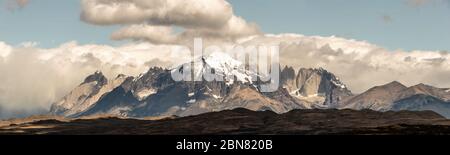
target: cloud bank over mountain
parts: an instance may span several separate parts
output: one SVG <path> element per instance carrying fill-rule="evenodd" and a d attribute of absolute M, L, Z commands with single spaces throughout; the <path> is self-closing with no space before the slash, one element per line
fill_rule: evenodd
<path fill-rule="evenodd" d="M 126 45 L 114 47 L 103 45 L 79 45 L 75 42 L 70 42 L 55 48 L 46 49 L 29 46 L 13 46 L 0 42 L 0 83 L 0 101 L 3 111 L 22 111 L 31 112 L 37 109 L 44 109 L 48 110 L 50 104 L 57 100 L 77 85 L 88 75 L 100 69 L 106 75 L 113 78 L 119 74 L 125 74 L 135 76 L 145 71 L 150 66 L 160 65 L 166 67 L 170 67 L 168 62 L 176 60 L 185 62 L 188 57 L 182 57 L 187 53 L 173 53 L 171 49 L 174 46 L 156 45 L 146 43 Z"/>
<path fill-rule="evenodd" d="M 280 61 L 285 65 L 297 67 L 323 67 L 339 76 L 343 82 L 347 84 L 351 90 L 357 93 L 364 91 L 374 86 L 384 84 L 396 80 L 408 85 L 414 85 L 420 83 L 425 83 L 440 87 L 450 87 L 450 60 L 450 53 L 447 51 L 407 51 L 399 50 L 391 51 L 365 41 L 359 41 L 331 36 L 332 37 L 306 36 L 295 34 L 282 34 L 278 35 L 267 35 L 254 37 L 241 44 L 280 44 Z"/>
<path fill-rule="evenodd" d="M 81 82 L 83 78 L 97 70 L 103 71 L 110 79 L 121 73 L 135 76 L 146 71 L 149 66 L 156 66 L 171 67 L 174 63 L 189 62 L 190 53 L 186 52 L 173 53 L 175 45 L 155 45 L 148 43 L 133 43 L 117 47 L 102 45 L 79 45 L 75 42 L 70 42 L 55 48 L 47 49 L 32 47 L 14 47 L 0 42 L 0 73 L 0 93 L 0 101 L 4 109 L 28 110 L 48 108 L 50 104 L 61 97 Z M 356 93 L 364 91 L 372 86 L 384 84 L 396 80 L 408 85 L 413 85 L 421 82 L 441 87 L 450 87 L 450 68 L 449 53 L 436 51 L 390 51 L 363 41 L 358 41 L 335 37 L 306 36 L 294 34 L 266 35 L 244 38 L 235 44 L 242 45 L 267 44 L 280 44 L 280 57 L 282 64 L 297 67 L 323 67 L 333 72 Z"/>
<path fill-rule="evenodd" d="M 151 66 L 171 67 L 176 63 L 188 62 L 190 58 L 190 52 L 173 50 L 181 45 L 193 45 L 193 37 L 201 37 L 210 44 L 215 43 L 222 45 L 279 45 L 282 65 L 289 65 L 297 68 L 304 67 L 323 67 L 339 76 L 344 83 L 355 93 L 361 92 L 373 86 L 387 83 L 396 80 L 408 85 L 414 85 L 421 82 L 440 87 L 450 87 L 450 56 L 448 51 L 408 51 L 398 50 L 392 51 L 364 41 L 335 37 L 306 36 L 298 34 L 265 34 L 259 30 L 258 26 L 234 14 L 232 6 L 226 1 L 222 0 L 81 0 L 81 20 L 94 25 L 118 25 L 123 26 L 111 34 L 111 40 L 122 40 L 129 39 L 138 41 L 119 46 L 99 45 L 90 44 L 82 45 L 75 42 L 69 42 L 54 48 L 39 48 L 33 43 L 28 43 L 18 46 L 10 45 L 0 41 L 0 88 L 0 106 L 3 111 L 23 111 L 31 113 L 45 109 L 77 85 L 82 82 L 83 78 L 97 70 L 101 70 L 108 78 L 113 78 L 119 74 L 137 75 L 144 72 Z M 413 4 L 423 4 L 418 1 Z"/>

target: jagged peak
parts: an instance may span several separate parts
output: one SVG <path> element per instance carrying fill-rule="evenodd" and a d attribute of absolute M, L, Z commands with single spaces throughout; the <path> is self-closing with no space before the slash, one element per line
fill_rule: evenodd
<path fill-rule="evenodd" d="M 295 69 L 291 66 L 285 65 L 286 66 L 282 69 L 285 70 L 293 70 Z"/>
<path fill-rule="evenodd" d="M 289 66 L 286 65 L 281 71 L 282 75 L 284 73 L 290 73 L 293 74 L 291 73 L 295 74 L 295 71 L 293 67 Z"/>
<path fill-rule="evenodd" d="M 299 72 L 303 72 L 308 71 L 320 73 L 331 73 L 329 72 L 325 69 L 321 67 L 318 68 L 300 68 Z"/>
<path fill-rule="evenodd" d="M 281 70 L 280 75 L 280 79 L 282 83 L 287 82 L 287 80 L 291 79 L 295 79 L 296 75 L 296 73 L 293 67 L 287 66 L 287 65 Z"/>
<path fill-rule="evenodd" d="M 318 68 L 313 69 L 319 71 L 324 72 L 329 72 L 327 70 L 322 67 L 320 67 Z"/>
<path fill-rule="evenodd" d="M 381 85 L 379 86 L 392 85 L 404 85 L 398 81 L 392 81 L 388 83 L 383 84 L 385 85 Z"/>
<path fill-rule="evenodd" d="M 429 88 L 434 87 L 423 83 L 420 83 L 411 87 L 416 88 Z"/>
<path fill-rule="evenodd" d="M 139 78 L 145 76 L 156 74 L 166 71 L 167 70 L 161 67 L 151 67 L 146 73 L 142 74 L 139 75 Z"/>
<path fill-rule="evenodd" d="M 150 67 L 149 70 L 150 71 L 160 71 L 165 70 L 161 67 L 155 66 L 154 67 Z"/>
<path fill-rule="evenodd" d="M 195 69 L 202 69 L 202 67 L 209 67 L 218 70 L 222 71 L 229 70 L 235 70 L 244 67 L 243 63 L 235 59 L 228 54 L 227 53 L 219 52 L 215 52 L 208 55 L 201 55 L 203 56 L 197 58 L 190 62 L 185 63 L 173 69 L 170 70 L 175 71 L 180 71 L 180 69 L 182 69 L 184 65 L 189 64 L 189 66 L 193 64 L 198 65 L 203 65 L 201 66 L 194 66 Z"/>
<path fill-rule="evenodd" d="M 115 79 L 120 79 L 128 77 L 127 75 L 123 74 L 118 74 Z"/>
<path fill-rule="evenodd" d="M 393 89 L 406 89 L 407 87 L 401 83 L 397 81 L 393 81 L 391 82 L 381 86 L 376 87 L 374 88 L 378 88 Z"/>
<path fill-rule="evenodd" d="M 229 67 L 232 68 L 241 67 L 242 64 L 243 63 L 233 58 L 228 54 L 220 52 L 214 52 L 207 56 L 202 57 L 202 61 L 209 65 L 211 67 L 216 69 L 219 68 Z"/>
<path fill-rule="evenodd" d="M 105 85 L 107 83 L 108 79 L 104 76 L 102 72 L 97 70 L 98 71 L 96 71 L 92 74 L 86 77 L 83 83 L 82 84 L 93 82 L 97 82 L 100 85 Z"/>
<path fill-rule="evenodd" d="M 315 73 L 321 76 L 322 76 L 328 80 L 329 80 L 336 86 L 343 89 L 346 89 L 347 87 L 337 76 L 327 70 L 322 67 L 317 67 L 319 68 L 300 68 L 299 72 L 298 73 L 299 75 L 303 73 Z"/>
<path fill-rule="evenodd" d="M 415 85 L 408 88 L 410 90 L 412 90 L 416 92 L 417 93 L 422 93 L 433 94 L 437 91 L 438 92 L 442 91 L 445 92 L 449 90 L 445 89 L 439 88 L 433 86 L 421 83 L 416 85 Z"/>

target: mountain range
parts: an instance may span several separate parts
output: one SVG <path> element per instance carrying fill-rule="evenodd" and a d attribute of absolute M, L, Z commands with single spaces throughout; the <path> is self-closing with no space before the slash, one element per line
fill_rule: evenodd
<path fill-rule="evenodd" d="M 280 86 L 275 92 L 261 92 L 258 85 L 258 81 L 251 78 L 261 76 L 245 69 L 245 65 L 225 54 L 213 53 L 213 54 L 195 59 L 193 62 L 189 62 L 185 64 L 203 64 L 189 69 L 193 72 L 194 78 L 207 70 L 213 70 L 215 76 L 222 77 L 224 81 L 176 81 L 172 79 L 172 72 L 183 72 L 181 68 L 173 69 L 166 69 L 159 67 L 152 67 L 147 72 L 136 77 L 120 75 L 113 79 L 108 79 L 99 71 L 86 77 L 84 81 L 60 100 L 51 106 L 50 113 L 54 115 L 69 117 L 79 117 L 104 114 L 115 115 L 123 117 L 134 117 L 139 118 L 153 116 L 188 116 L 239 108 L 244 108 L 255 111 L 264 111 L 268 110 L 281 114 L 297 109 L 349 109 L 360 110 L 367 109 L 379 111 L 399 111 L 404 110 L 417 111 L 432 110 L 448 118 L 450 117 L 450 89 L 438 88 L 423 84 L 407 87 L 400 83 L 395 81 L 382 86 L 376 86 L 360 94 L 353 94 L 344 83 L 332 73 L 322 68 L 302 68 L 296 71 L 293 67 L 280 68 Z"/>

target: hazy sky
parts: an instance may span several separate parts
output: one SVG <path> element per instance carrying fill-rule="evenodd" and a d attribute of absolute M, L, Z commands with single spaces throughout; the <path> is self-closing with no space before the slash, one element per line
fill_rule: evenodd
<path fill-rule="evenodd" d="M 233 7 L 235 14 L 242 17 L 250 22 L 255 22 L 266 33 L 295 33 L 308 35 L 335 36 L 367 41 L 392 50 L 398 49 L 413 50 L 450 50 L 450 6 L 447 0 L 326 0 L 229 0 Z M 122 44 L 124 42 L 110 41 L 110 34 L 119 26 L 96 26 L 80 21 L 81 6 L 79 0 L 29 0 L 28 5 L 20 6 L 11 6 L 11 0 L 0 0 L 1 7 L 0 12 L 0 40 L 12 45 L 16 45 L 26 41 L 38 42 L 40 47 L 54 47 L 66 42 L 74 40 L 82 44 L 90 43 L 116 45 Z"/>

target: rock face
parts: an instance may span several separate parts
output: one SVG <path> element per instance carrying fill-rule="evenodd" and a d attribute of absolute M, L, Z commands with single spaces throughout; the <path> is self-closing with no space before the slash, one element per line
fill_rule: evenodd
<path fill-rule="evenodd" d="M 282 83 L 283 87 L 289 91 L 293 91 L 297 89 L 296 74 L 297 76 L 296 72 L 293 67 L 286 66 L 281 70 L 280 75 L 280 83 Z"/>
<path fill-rule="evenodd" d="M 170 78 L 167 79 L 161 78 L 161 75 L 166 72 L 163 68 L 154 67 L 149 70 L 148 73 L 140 76 L 134 81 L 131 88 L 134 96 L 139 100 L 142 100 L 146 98 L 151 95 L 156 93 L 158 88 L 164 87 L 170 83 Z"/>
<path fill-rule="evenodd" d="M 86 110 L 92 106 L 100 99 L 102 95 L 108 93 L 118 86 L 122 84 L 122 82 L 127 78 L 123 75 L 120 75 L 116 78 L 112 80 L 108 81 L 108 79 L 100 72 L 95 72 L 94 74 L 90 75 L 77 87 L 73 90 L 60 101 L 52 105 L 50 113 L 57 115 L 71 116 Z"/>
<path fill-rule="evenodd" d="M 339 107 L 343 99 L 353 95 L 352 94 L 351 91 L 347 89 L 347 88 L 336 76 L 322 68 L 316 69 L 309 69 L 301 68 L 296 75 L 293 69 L 294 68 L 286 67 L 281 72 L 282 77 L 281 80 L 283 87 L 287 89 L 290 93 L 290 94 L 307 103 L 306 106 L 308 108 L 332 108 Z"/>

